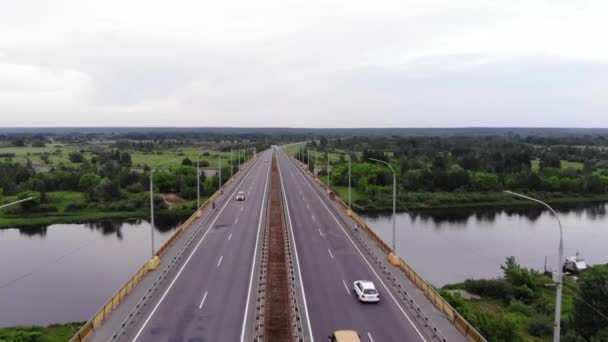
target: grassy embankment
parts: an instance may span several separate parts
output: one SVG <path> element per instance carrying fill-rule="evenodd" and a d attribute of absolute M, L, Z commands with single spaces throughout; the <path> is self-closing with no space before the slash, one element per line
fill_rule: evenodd
<path fill-rule="evenodd" d="M 60 223 L 70 223 L 108 219 L 121 219 L 145 217 L 149 215 L 149 210 L 113 210 L 109 208 L 97 208 L 93 205 L 77 210 L 72 211 L 66 210 L 68 205 L 76 203 L 86 203 L 84 193 L 65 191 L 48 192 L 49 203 L 58 208 L 57 212 L 33 213 L 26 216 L 22 215 L 11 215 L 4 212 L 0 212 L 0 228 L 33 226 Z M 108 145 L 84 145 L 50 144 L 45 147 L 0 147 L 0 154 L 12 153 L 16 156 L 2 159 L 23 163 L 29 159 L 34 165 L 59 166 L 63 165 L 70 166 L 79 166 L 69 160 L 69 153 L 80 151 L 88 161 L 93 157 L 92 150 L 96 148 L 108 148 Z M 201 163 L 205 162 L 209 165 L 201 168 L 213 169 L 218 167 L 219 163 L 218 152 L 210 150 L 206 151 L 193 147 L 184 147 L 170 150 L 154 152 L 128 151 L 131 155 L 132 167 L 141 169 L 144 165 L 153 166 L 166 160 L 177 159 L 164 165 L 163 168 L 169 168 L 173 166 L 179 166 L 184 158 L 189 158 L 195 165 L 198 154 L 206 152 L 210 155 L 200 157 Z M 170 210 L 160 210 L 158 214 L 186 214 L 193 211 L 195 200 L 187 200 L 177 207 Z M 237 154 L 235 150 L 232 155 L 228 152 L 222 152 L 222 166 L 229 165 L 231 157 L 236 164 Z M 13 196 L 4 196 L 4 202 L 9 202 L 17 199 Z M 45 153 L 48 158 L 48 164 L 41 158 Z M 204 196 L 201 201 L 207 200 Z"/>
<path fill-rule="evenodd" d="M 524 206 L 537 206 L 534 202 L 519 199 L 507 194 L 500 192 L 481 193 L 477 192 L 447 193 L 449 192 L 406 192 L 408 193 L 398 195 L 397 205 L 397 209 L 402 211 L 412 209 L 437 209 L 460 208 L 490 208 Z M 379 203 L 373 203 L 366 201 L 364 195 L 353 188 L 351 193 L 353 204 L 353 209 L 363 211 L 383 211 L 392 210 L 392 201 L 389 194 L 386 200 Z M 597 195 L 577 196 L 561 195 L 558 197 L 547 198 L 546 201 L 551 204 L 567 204 L 601 202 L 608 202 L 608 194 L 603 195 Z M 347 202 L 348 196 L 348 187 L 340 186 L 332 186 L 340 198 Z M 320 179 L 325 180 L 322 175 Z"/>
<path fill-rule="evenodd" d="M 23 227 L 64 223 L 73 223 L 106 219 L 116 219 L 145 218 L 149 216 L 149 210 L 122 211 L 108 210 L 103 211 L 95 208 L 94 206 L 75 211 L 68 211 L 68 205 L 75 203 L 85 203 L 85 195 L 79 192 L 61 191 L 47 193 L 50 203 L 57 207 L 57 211 L 50 213 L 37 213 L 13 215 L 2 212 L 0 215 L 0 228 L 19 227 Z M 191 214 L 194 210 L 196 200 L 186 200 L 177 207 L 173 209 L 165 209 L 157 211 L 159 215 L 166 214 Z M 17 199 L 8 196 L 4 198 L 7 202 Z M 205 201 L 208 197 L 202 197 L 201 202 Z"/>
<path fill-rule="evenodd" d="M 0 328 L 0 342 L 63 342 L 69 340 L 79 329 L 85 322 L 71 322 L 73 323 L 59 324 L 53 324 L 46 326 L 34 326 L 12 327 Z"/>

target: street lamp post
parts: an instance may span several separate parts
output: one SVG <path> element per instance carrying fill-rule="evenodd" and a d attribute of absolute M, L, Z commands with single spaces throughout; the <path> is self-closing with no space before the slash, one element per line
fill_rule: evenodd
<path fill-rule="evenodd" d="M 352 209 L 351 204 L 351 157 L 349 152 L 348 154 L 348 167 L 349 165 L 348 180 L 349 186 L 348 193 L 348 197 L 349 209 Z"/>
<path fill-rule="evenodd" d="M 310 155 L 309 151 L 310 152 L 308 148 L 307 150 L 307 167 L 309 171 L 310 169 Z"/>
<path fill-rule="evenodd" d="M 7 207 L 24 202 L 35 199 L 37 197 L 29 197 L 24 199 L 23 199 L 6 204 L 0 206 L 0 209 Z"/>
<path fill-rule="evenodd" d="M 316 168 L 318 165 L 318 160 L 317 151 L 315 148 L 315 162 L 314 167 Z M 316 173 L 314 169 L 313 172 L 315 175 L 316 177 Z"/>
<path fill-rule="evenodd" d="M 390 168 L 393 173 L 393 233 L 393 241 L 392 245 L 393 253 L 397 255 L 396 248 L 396 174 L 392 166 L 387 162 L 380 160 L 372 158 L 370 158 L 370 160 L 382 163 L 386 165 Z"/>
<path fill-rule="evenodd" d="M 327 163 L 327 187 L 330 188 L 330 180 L 329 161 L 329 152 L 326 147 Z"/>
<path fill-rule="evenodd" d="M 231 175 L 231 179 L 233 176 L 233 151 L 234 150 L 230 149 L 230 165 Z"/>
<path fill-rule="evenodd" d="M 529 200 L 536 202 L 548 208 L 553 215 L 557 220 L 560 232 L 560 237 L 558 249 L 558 256 L 556 276 L 557 279 L 553 279 L 556 283 L 556 295 L 555 316 L 554 327 L 553 342 L 560 342 L 561 309 L 562 303 L 563 273 L 562 267 L 563 251 L 563 230 L 561 222 L 555 210 L 546 203 L 540 200 L 521 194 L 510 191 L 503 191 L 506 193 Z"/>
<path fill-rule="evenodd" d="M 150 227 L 151 237 L 151 246 L 152 258 L 154 258 L 155 249 L 154 246 L 154 213 L 153 190 L 153 174 L 157 169 L 159 167 L 164 164 L 177 160 L 177 158 L 175 158 L 158 164 L 153 168 L 151 169 L 150 174 L 150 208 L 151 212 L 150 219 L 151 223 Z"/>
<path fill-rule="evenodd" d="M 219 164 L 218 169 L 219 173 L 218 182 L 218 192 L 219 190 L 221 194 L 222 187 L 222 183 L 221 166 L 221 150 L 218 150 L 218 156 Z"/>
<path fill-rule="evenodd" d="M 197 196 L 197 211 L 199 207 L 200 209 L 200 172 L 199 165 L 200 157 L 203 153 L 202 152 L 197 155 Z"/>

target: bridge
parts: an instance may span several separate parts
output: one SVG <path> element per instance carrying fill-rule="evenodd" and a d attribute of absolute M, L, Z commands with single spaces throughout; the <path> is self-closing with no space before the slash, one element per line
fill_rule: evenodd
<path fill-rule="evenodd" d="M 214 194 L 136 274 L 111 298 L 79 332 L 71 341 L 326 341 L 335 330 L 356 330 L 363 341 L 486 341 L 404 261 L 392 254 L 390 249 L 366 224 L 299 162 L 289 156 L 280 148 L 261 152 L 227 182 L 221 192 Z M 361 304 L 353 294 L 353 281 L 362 279 L 374 281 L 382 300 L 376 304 Z M 246 201 L 235 201 L 236 193 L 245 192 Z"/>

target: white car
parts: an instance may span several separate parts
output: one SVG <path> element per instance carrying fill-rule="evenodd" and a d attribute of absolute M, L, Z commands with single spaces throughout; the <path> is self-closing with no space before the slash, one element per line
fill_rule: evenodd
<path fill-rule="evenodd" d="M 244 191 L 239 191 L 236 196 L 236 201 L 245 201 L 246 197 Z"/>
<path fill-rule="evenodd" d="M 373 282 L 365 280 L 358 280 L 353 283 L 354 292 L 357 296 L 358 300 L 362 302 L 379 302 L 380 298 L 379 294 L 374 285 Z"/>

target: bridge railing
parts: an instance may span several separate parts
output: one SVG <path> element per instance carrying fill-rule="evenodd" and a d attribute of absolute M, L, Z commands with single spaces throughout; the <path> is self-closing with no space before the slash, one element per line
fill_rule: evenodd
<path fill-rule="evenodd" d="M 471 342 L 488 342 L 485 338 L 441 296 L 435 288 L 425 280 L 403 259 L 399 258 L 400 263 L 399 268 L 425 295 L 433 304 L 439 310 L 445 315 L 449 322 Z M 358 216 L 341 198 L 336 195 L 335 200 L 359 226 L 365 232 L 376 242 L 382 251 L 388 255 L 393 252 L 389 245 L 384 242 L 367 224 L 367 223 Z M 306 168 L 307 173 L 327 192 L 333 191 L 315 175 Z"/>
<path fill-rule="evenodd" d="M 132 278 L 127 281 L 113 296 L 108 302 L 99 309 L 92 319 L 85 323 L 81 328 L 70 340 L 70 342 L 83 342 L 88 340 L 93 332 L 101 326 L 109 314 L 115 310 L 123 300 L 136 286 L 144 277 L 147 273 L 152 271 L 148 260 L 135 274 Z M 201 217 L 202 213 L 220 194 L 218 190 L 207 199 L 195 213 L 188 218 L 163 245 L 159 248 L 155 254 L 156 257 L 161 258 L 166 252 L 177 240 L 192 224 L 196 219 Z M 236 176 L 240 174 L 244 167 L 240 167 L 242 168 L 228 180 L 224 185 L 228 185 L 234 182 Z M 249 162 L 242 165 L 246 166 Z"/>

